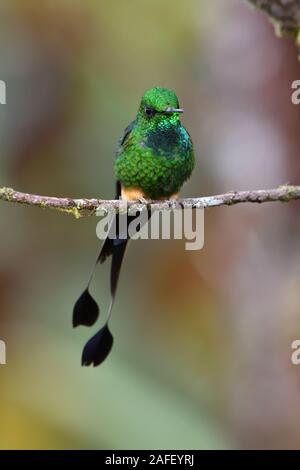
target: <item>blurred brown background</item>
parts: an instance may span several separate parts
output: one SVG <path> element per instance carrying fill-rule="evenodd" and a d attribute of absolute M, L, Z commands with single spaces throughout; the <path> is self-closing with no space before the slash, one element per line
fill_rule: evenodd
<path fill-rule="evenodd" d="M 92 331 L 71 328 L 72 307 L 87 278 L 98 247 L 95 218 L 75 220 L 63 214 L 0 203 L 0 336 L 7 344 L 7 366 L 0 366 L 0 448 L 28 449 L 225 448 L 300 448 L 300 367 L 291 365 L 291 341 L 300 338 L 300 234 L 299 203 L 251 205 L 206 210 L 205 248 L 198 252 L 186 252 L 182 241 L 138 241 L 131 245 L 122 274 L 112 325 L 116 345 L 106 362 L 98 369 L 80 367 L 81 350 Z M 0 78 L 7 82 L 7 104 L 0 106 L 0 183 L 27 192 L 61 196 L 110 198 L 114 196 L 113 158 L 116 142 L 124 127 L 134 118 L 142 93 L 151 86 L 166 86 L 175 89 L 185 110 L 184 123 L 193 136 L 198 166 L 182 194 L 186 196 L 208 195 L 234 189 L 272 188 L 287 182 L 300 183 L 300 108 L 291 104 L 291 82 L 300 78 L 300 69 L 293 41 L 277 39 L 267 18 L 238 0 L 174 2 L 170 0 L 95 1 L 3 0 L 0 9 Z M 108 302 L 108 271 L 99 269 L 93 290 L 104 312 Z"/>

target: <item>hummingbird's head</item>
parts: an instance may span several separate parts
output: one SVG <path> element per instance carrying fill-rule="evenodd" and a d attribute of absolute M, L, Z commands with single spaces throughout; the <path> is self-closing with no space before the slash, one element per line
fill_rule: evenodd
<path fill-rule="evenodd" d="M 142 98 L 137 117 L 140 123 L 144 124 L 152 128 L 157 127 L 168 127 L 173 125 L 177 125 L 180 121 L 180 114 L 184 112 L 179 106 L 177 95 L 171 89 L 156 87 L 146 91 Z"/>

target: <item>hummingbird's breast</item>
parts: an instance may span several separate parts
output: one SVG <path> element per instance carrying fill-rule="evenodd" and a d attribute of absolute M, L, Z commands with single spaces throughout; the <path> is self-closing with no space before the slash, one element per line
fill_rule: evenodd
<path fill-rule="evenodd" d="M 148 130 L 144 133 L 138 132 L 134 134 L 134 138 L 128 140 L 128 144 L 124 146 L 122 150 L 118 155 L 115 166 L 117 180 L 121 182 L 122 188 L 138 190 L 142 190 L 143 194 L 151 199 L 159 199 L 163 197 L 168 197 L 178 192 L 183 184 L 190 176 L 194 166 L 194 155 L 192 143 L 187 132 L 182 125 L 163 129 Z"/>
<path fill-rule="evenodd" d="M 188 141 L 189 137 L 185 130 L 181 127 L 174 127 L 163 129 L 159 129 L 148 131 L 146 135 L 145 144 L 153 153 L 156 157 L 162 156 L 171 158 L 181 153 L 185 154 L 188 148 Z"/>

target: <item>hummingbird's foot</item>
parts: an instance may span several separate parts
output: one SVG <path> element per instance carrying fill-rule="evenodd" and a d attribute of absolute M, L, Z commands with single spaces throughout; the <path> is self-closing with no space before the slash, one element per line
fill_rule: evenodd
<path fill-rule="evenodd" d="M 148 205 L 148 201 L 147 199 L 143 197 L 139 197 L 138 200 L 138 202 L 142 204 L 147 206 Z"/>
<path fill-rule="evenodd" d="M 179 202 L 175 199 L 170 199 L 169 204 L 171 209 L 174 210 L 182 209 L 181 203 Z"/>

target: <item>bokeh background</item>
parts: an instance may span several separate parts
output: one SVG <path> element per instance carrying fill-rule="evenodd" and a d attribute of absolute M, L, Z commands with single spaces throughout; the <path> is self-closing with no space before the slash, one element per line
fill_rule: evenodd
<path fill-rule="evenodd" d="M 145 449 L 300 448 L 300 368 L 291 364 L 291 341 L 300 338 L 300 237 L 299 203 L 247 205 L 206 210 L 204 250 L 188 253 L 182 241 L 138 241 L 131 244 L 122 275 L 111 327 L 116 341 L 112 353 L 100 368 L 80 368 L 81 348 L 93 332 L 85 328 L 71 329 L 72 305 L 85 284 L 98 247 L 95 218 L 76 220 L 64 214 L 0 203 L 0 338 L 7 343 L 7 365 L 0 367 L 0 449 Z M 116 142 L 123 129 L 134 117 L 143 91 L 157 85 L 175 89 L 185 110 L 184 123 L 192 135 L 197 156 L 197 168 L 182 194 L 186 196 L 210 195 L 233 189 L 255 189 L 300 182 L 300 107 L 291 104 L 291 82 L 300 78 L 300 68 L 292 39 L 277 39 L 267 18 L 240 0 L 189 0 L 185 2 L 133 0 L 119 2 L 66 0 L 2 0 L 0 10 L 0 79 L 7 81 L 7 104 L 0 107 L 0 183 L 27 192 L 60 196 L 113 198 L 114 194 L 113 158 Z M 108 267 L 99 270 L 92 289 L 105 312 L 108 302 Z"/>

